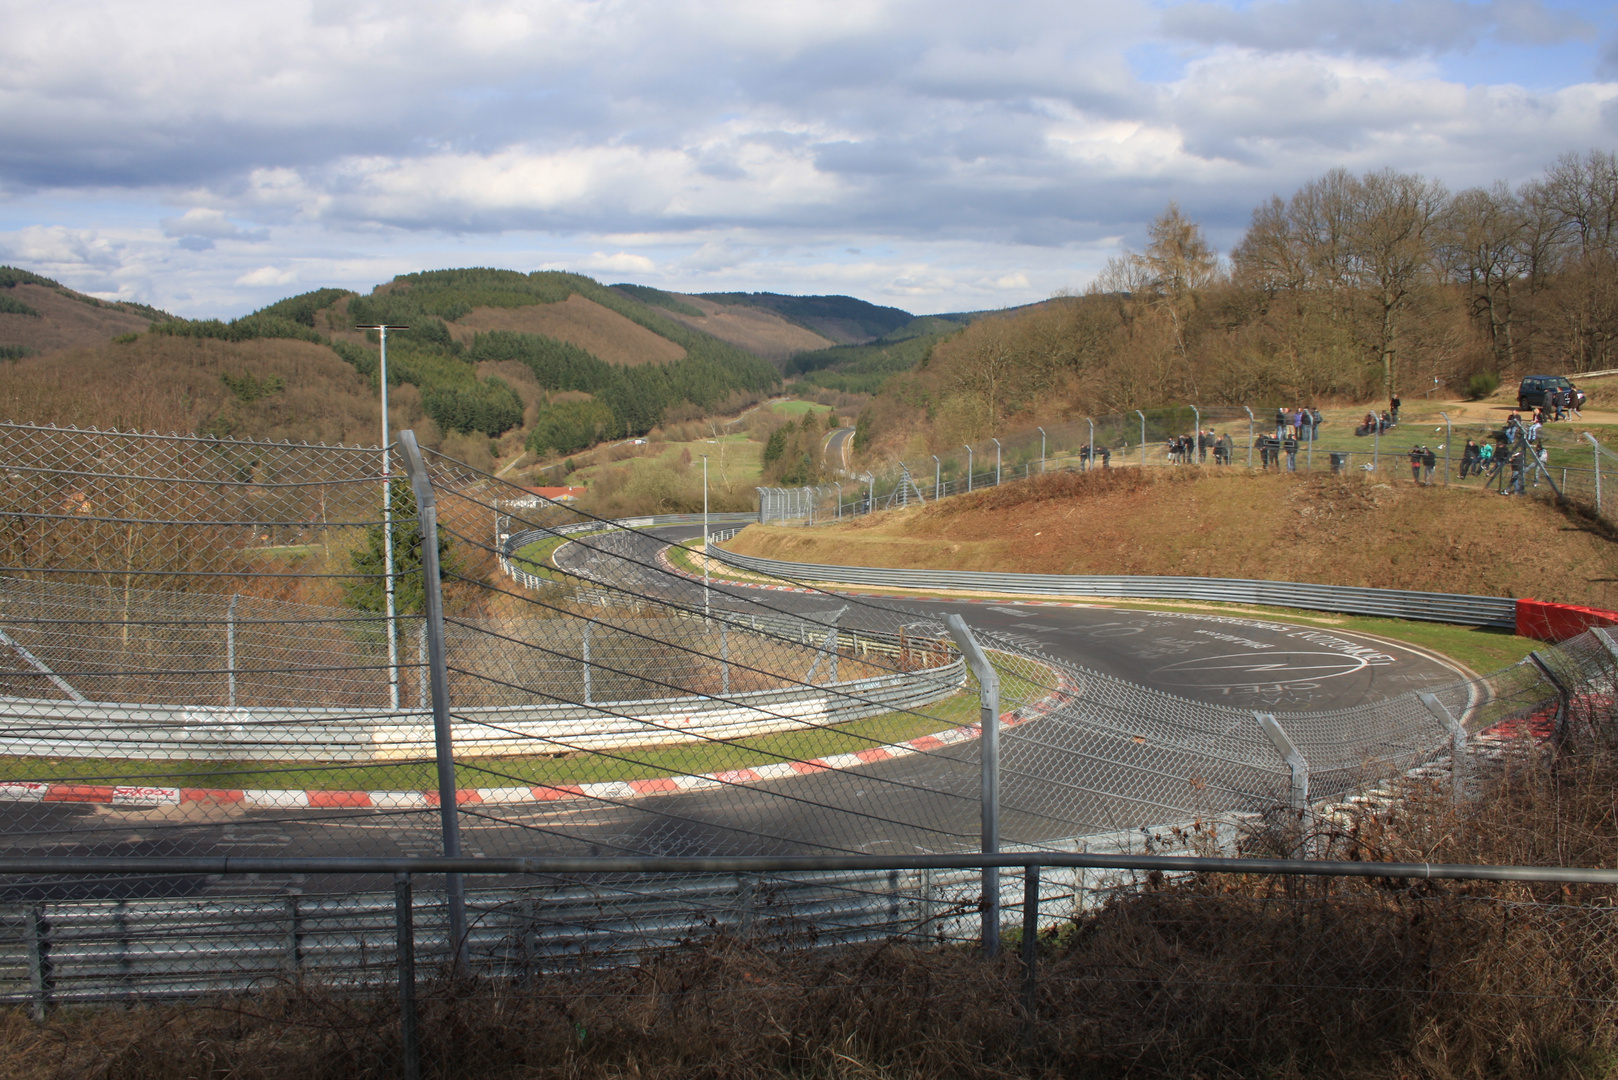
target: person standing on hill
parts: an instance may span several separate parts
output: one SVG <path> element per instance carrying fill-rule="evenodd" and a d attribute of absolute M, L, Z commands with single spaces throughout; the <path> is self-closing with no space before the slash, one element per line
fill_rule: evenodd
<path fill-rule="evenodd" d="M 1425 445 L 1422 448 L 1422 462 L 1425 483 L 1431 485 L 1434 471 L 1436 466 L 1436 453 Z"/>
<path fill-rule="evenodd" d="M 1399 415 L 1401 407 L 1401 400 L 1395 391 L 1390 397 L 1389 413 L 1393 424 L 1399 423 Z"/>
<path fill-rule="evenodd" d="M 1413 482 L 1417 483 L 1421 483 L 1421 473 L 1422 451 L 1419 446 L 1412 446 L 1408 456 L 1408 461 L 1411 468 Z"/>

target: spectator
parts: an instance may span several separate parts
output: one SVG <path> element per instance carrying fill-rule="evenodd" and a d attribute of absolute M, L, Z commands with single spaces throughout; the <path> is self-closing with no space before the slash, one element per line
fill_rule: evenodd
<path fill-rule="evenodd" d="M 1413 445 L 1408 456 L 1408 461 L 1411 468 L 1413 482 L 1417 483 L 1421 482 L 1422 448 L 1418 446 Z"/>
<path fill-rule="evenodd" d="M 1397 424 L 1401 407 L 1401 400 L 1395 392 L 1390 398 L 1390 402 L 1389 411 L 1392 424 Z"/>
<path fill-rule="evenodd" d="M 1579 406 L 1579 399 L 1578 395 L 1574 389 L 1570 388 L 1564 391 L 1567 403 L 1567 410 L 1571 418 L 1582 419 L 1582 412 Z"/>
<path fill-rule="evenodd" d="M 1511 471 L 1510 487 L 1503 491 L 1503 495 L 1525 495 L 1524 481 L 1525 457 L 1525 449 L 1520 443 L 1512 448 L 1508 459 L 1508 463 Z"/>
<path fill-rule="evenodd" d="M 1469 439 L 1463 451 L 1459 467 L 1459 477 L 1463 480 L 1474 471 L 1481 472 L 1480 463 L 1480 449 L 1475 441 Z"/>
<path fill-rule="evenodd" d="M 1424 482 L 1431 485 L 1436 463 L 1436 453 L 1425 445 L 1422 448 L 1422 463 L 1424 474 Z"/>
<path fill-rule="evenodd" d="M 1564 418 L 1563 411 L 1563 399 L 1560 390 L 1552 390 L 1546 396 L 1551 409 L 1551 421 L 1559 421 Z"/>
<path fill-rule="evenodd" d="M 1318 440 L 1318 431 L 1319 427 L 1323 421 L 1321 414 L 1317 407 L 1312 407 L 1309 409 L 1310 421 L 1310 442 Z"/>
<path fill-rule="evenodd" d="M 1234 445 L 1233 441 L 1227 432 L 1220 436 L 1216 452 L 1223 465 L 1231 465 Z"/>
<path fill-rule="evenodd" d="M 1110 469 L 1110 456 L 1111 458 L 1110 448 L 1103 446 L 1098 449 L 1102 462 L 1103 468 Z"/>
<path fill-rule="evenodd" d="M 1282 440 L 1281 448 L 1285 451 L 1287 471 L 1296 472 L 1296 459 L 1300 441 L 1295 437 L 1289 435 Z"/>
<path fill-rule="evenodd" d="M 1283 429 L 1288 425 L 1288 420 L 1287 413 L 1284 407 L 1278 407 L 1275 420 L 1275 430 L 1277 438 L 1281 437 L 1283 433 Z"/>

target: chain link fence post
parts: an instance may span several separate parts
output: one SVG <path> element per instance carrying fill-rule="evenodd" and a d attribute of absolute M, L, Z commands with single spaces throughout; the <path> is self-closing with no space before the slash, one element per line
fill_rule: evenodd
<path fill-rule="evenodd" d="M 443 854 L 448 857 L 461 856 L 457 787 L 453 754 L 453 733 L 449 702 L 435 497 L 432 482 L 413 431 L 400 432 L 399 443 L 416 499 L 421 538 L 421 557 L 432 704 Z M 462 874 L 446 874 L 449 945 L 456 970 L 463 974 L 469 967 Z"/>

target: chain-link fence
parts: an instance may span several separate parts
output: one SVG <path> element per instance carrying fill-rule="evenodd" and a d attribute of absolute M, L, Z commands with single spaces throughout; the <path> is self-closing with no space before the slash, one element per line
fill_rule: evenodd
<path fill-rule="evenodd" d="M 1534 425 L 1531 416 L 1479 420 L 1406 412 L 1399 424 L 1383 414 L 1333 410 L 1329 419 L 1312 410 L 1186 405 L 1056 422 L 957 447 L 923 459 L 881 461 L 832 485 L 810 488 L 760 488 L 760 521 L 765 524 L 816 524 L 981 489 L 1051 471 L 1098 468 L 1200 466 L 1268 471 L 1354 473 L 1507 494 L 1535 494 L 1576 499 L 1610 516 L 1617 495 L 1602 492 L 1618 475 L 1618 457 L 1604 448 L 1572 417 Z"/>
<path fill-rule="evenodd" d="M 392 895 L 345 858 L 418 856 L 895 856 L 979 850 L 985 796 L 978 686 L 935 614 L 773 582 L 765 589 L 704 582 L 655 532 L 597 520 L 427 452 L 411 477 L 383 476 L 379 451 L 0 425 L 4 565 L 0 567 L 0 801 L 6 857 L 333 858 L 318 868 L 213 871 L 50 873 L 0 881 L 10 913 L 0 925 L 0 994 L 37 1003 L 194 995 L 296 976 L 376 986 L 391 976 Z M 1305 816 L 1384 791 L 1400 776 L 1466 761 L 1519 729 L 1555 731 L 1583 703 L 1611 698 L 1612 640 L 1594 633 L 1487 677 L 1327 714 L 1257 714 L 1131 685 L 1040 654 L 1021 640 L 978 634 L 999 675 L 999 833 L 1004 850 L 1140 852 L 1164 829 L 1189 829 L 1228 851 L 1279 812 Z M 893 938 L 956 941 L 976 938 L 984 892 L 977 872 L 754 874 L 619 872 L 538 879 L 512 871 L 418 881 L 414 915 L 427 963 L 459 952 L 475 972 L 509 978 L 673 946 L 722 931 L 794 945 Z M 1117 877 L 1076 870 L 1047 876 L 1038 895 L 1063 919 L 1117 888 Z M 1014 913 L 1023 883 L 1008 874 L 999 899 Z"/>

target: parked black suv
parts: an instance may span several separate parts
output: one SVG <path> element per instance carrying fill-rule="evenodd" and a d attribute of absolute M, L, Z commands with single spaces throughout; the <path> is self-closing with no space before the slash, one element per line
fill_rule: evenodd
<path fill-rule="evenodd" d="M 1523 378 L 1519 389 L 1518 402 L 1519 409 L 1526 409 L 1546 405 L 1546 393 L 1553 390 L 1559 392 L 1573 387 L 1576 407 L 1582 408 L 1585 401 L 1585 394 L 1572 385 L 1566 377 L 1555 375 L 1531 375 Z"/>

